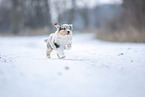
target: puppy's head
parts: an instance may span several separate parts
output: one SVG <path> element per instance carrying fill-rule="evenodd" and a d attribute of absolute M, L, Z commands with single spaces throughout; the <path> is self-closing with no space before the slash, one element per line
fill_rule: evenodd
<path fill-rule="evenodd" d="M 55 26 L 57 29 L 59 34 L 64 35 L 71 35 L 72 34 L 73 26 L 72 24 L 64 24 L 60 25 L 56 23 Z"/>

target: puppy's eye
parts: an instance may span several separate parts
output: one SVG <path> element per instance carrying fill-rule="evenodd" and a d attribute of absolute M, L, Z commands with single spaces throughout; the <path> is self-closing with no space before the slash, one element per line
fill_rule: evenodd
<path fill-rule="evenodd" d="M 70 31 L 71 30 L 71 26 L 69 26 Z"/>

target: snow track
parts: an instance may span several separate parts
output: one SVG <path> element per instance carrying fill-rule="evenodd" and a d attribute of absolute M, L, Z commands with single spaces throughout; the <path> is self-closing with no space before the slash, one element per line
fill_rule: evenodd
<path fill-rule="evenodd" d="M 73 42 L 72 49 L 68 51 L 65 51 L 66 59 L 58 59 L 55 50 L 52 54 L 52 58 L 48 59 L 45 55 L 45 44 L 43 40 L 48 36 L 20 37 L 0 37 L 0 97 L 145 97 L 145 43 L 116 43 L 100 41 L 95 39 L 94 34 L 77 34 L 73 36 Z"/>

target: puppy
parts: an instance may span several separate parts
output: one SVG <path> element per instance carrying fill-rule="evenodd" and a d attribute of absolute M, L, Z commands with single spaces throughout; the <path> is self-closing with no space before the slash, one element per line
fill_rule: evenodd
<path fill-rule="evenodd" d="M 46 50 L 46 55 L 49 59 L 50 58 L 51 52 L 54 50 L 56 50 L 58 58 L 63 59 L 61 58 L 65 58 L 64 51 L 65 50 L 70 50 L 72 46 L 72 35 L 73 25 L 71 24 L 66 24 L 60 25 L 56 23 L 55 22 L 55 26 L 57 29 L 55 33 L 50 34 L 48 38 L 43 41 L 45 41 L 47 45 Z"/>

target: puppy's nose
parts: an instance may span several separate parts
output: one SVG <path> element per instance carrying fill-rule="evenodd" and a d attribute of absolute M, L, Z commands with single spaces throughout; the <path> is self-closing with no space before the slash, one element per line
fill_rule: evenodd
<path fill-rule="evenodd" d="M 67 34 L 70 34 L 70 31 L 67 31 Z"/>

